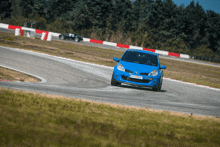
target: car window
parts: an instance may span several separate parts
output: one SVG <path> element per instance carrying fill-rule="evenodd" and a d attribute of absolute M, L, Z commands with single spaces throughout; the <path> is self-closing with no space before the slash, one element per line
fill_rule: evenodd
<path fill-rule="evenodd" d="M 131 62 L 141 64 L 156 66 L 158 66 L 158 60 L 156 55 L 149 54 L 141 52 L 127 51 L 122 58 L 122 61 Z"/>

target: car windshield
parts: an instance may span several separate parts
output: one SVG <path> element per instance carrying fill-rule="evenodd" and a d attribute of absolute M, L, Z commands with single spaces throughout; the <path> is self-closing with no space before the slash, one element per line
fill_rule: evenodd
<path fill-rule="evenodd" d="M 158 66 L 158 60 L 156 55 L 149 54 L 141 52 L 127 51 L 122 58 L 122 61 L 131 62 L 141 64 L 156 66 Z"/>

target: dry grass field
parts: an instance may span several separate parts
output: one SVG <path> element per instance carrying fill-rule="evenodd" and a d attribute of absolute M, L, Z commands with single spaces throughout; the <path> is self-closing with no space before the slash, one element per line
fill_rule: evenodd
<path fill-rule="evenodd" d="M 0 66 L 0 81 L 3 80 L 10 81 L 14 81 L 29 82 L 39 82 L 40 80 L 36 78 L 20 72 L 5 68 L 4 68 Z"/>

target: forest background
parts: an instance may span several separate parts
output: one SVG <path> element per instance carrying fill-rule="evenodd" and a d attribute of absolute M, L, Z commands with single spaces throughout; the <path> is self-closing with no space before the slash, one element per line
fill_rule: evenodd
<path fill-rule="evenodd" d="M 142 47 L 163 50 L 178 53 L 188 54 L 191 56 L 200 56 L 214 58 L 220 61 L 220 14 L 210 10 L 205 11 L 200 4 L 193 1 L 187 6 L 182 5 L 178 6 L 171 0 L 137 0 L 133 2 L 129 0 L 0 0 L 0 22 L 12 25 L 24 26 L 24 25 L 27 20 L 34 20 L 36 23 L 32 26 L 37 29 L 60 33 L 76 33 L 84 37 L 89 38 L 131 45 L 141 46 Z"/>

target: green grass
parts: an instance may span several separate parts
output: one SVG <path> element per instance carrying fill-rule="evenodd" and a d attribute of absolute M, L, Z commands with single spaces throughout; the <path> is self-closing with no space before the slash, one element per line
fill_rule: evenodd
<path fill-rule="evenodd" d="M 34 82 L 38 82 L 41 80 L 39 79 L 38 79 L 29 75 L 22 73 L 20 73 L 20 72 L 5 68 L 4 68 L 0 66 L 0 82 L 1 80 L 16 81 L 20 81 L 24 82 L 25 81 Z"/>
<path fill-rule="evenodd" d="M 85 101 L 76 99 L 67 99 L 54 96 L 49 98 L 44 95 L 19 91 L 4 89 L 0 89 L 0 146 L 84 146 L 136 146 L 199 146 L 220 146 L 220 139 L 219 135 L 220 129 L 220 119 L 211 117 L 199 117 L 183 114 L 174 115 L 175 113 L 164 111 L 153 112 L 149 109 L 128 107 L 117 105 L 109 105 L 96 102 Z"/>

